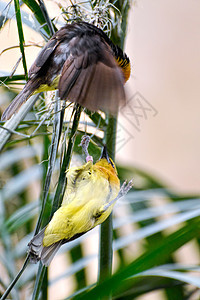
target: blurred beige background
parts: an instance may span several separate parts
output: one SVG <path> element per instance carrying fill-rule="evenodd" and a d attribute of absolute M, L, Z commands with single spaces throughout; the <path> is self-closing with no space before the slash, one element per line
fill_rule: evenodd
<path fill-rule="evenodd" d="M 130 163 L 151 171 L 167 181 L 170 186 L 186 192 L 200 192 L 199 182 L 200 148 L 199 136 L 200 126 L 199 118 L 200 84 L 199 80 L 200 76 L 200 1 L 196 0 L 189 1 L 185 0 L 181 1 L 138 0 L 131 8 L 126 46 L 126 50 L 132 61 L 132 77 L 128 85 L 132 94 L 139 91 L 159 113 L 154 117 L 149 113 L 147 120 L 141 119 L 141 132 L 139 133 L 130 125 L 126 128 L 134 134 L 134 138 L 127 143 L 118 154 L 117 158 L 122 162 L 128 165 Z"/>
<path fill-rule="evenodd" d="M 148 170 L 167 182 L 169 186 L 185 192 L 200 192 L 199 184 L 200 144 L 198 136 L 200 125 L 199 121 L 200 77 L 200 61 L 199 57 L 200 49 L 200 1 L 196 0 L 189 1 L 185 0 L 179 1 L 139 0 L 132 3 L 129 20 L 129 25 L 125 49 L 131 60 L 132 66 L 132 75 L 127 85 L 130 97 L 138 93 L 147 100 L 154 110 L 146 112 L 146 120 L 143 116 L 139 117 L 139 131 L 130 123 L 131 115 L 127 116 L 127 110 L 119 120 L 120 127 L 117 154 L 117 161 L 128 165 L 134 165 Z M 7 47 L 19 44 L 15 21 L 11 21 L 1 33 L 0 38 L 0 51 Z M 17 49 L 4 52 L 0 57 L 0 69 L 10 73 L 20 55 Z M 25 26 L 25 41 L 27 45 L 42 39 L 33 31 Z M 25 50 L 29 68 L 40 49 L 36 47 L 30 47 Z M 142 110 L 132 107 L 135 114 L 140 114 Z M 52 1 L 45 1 L 48 7 L 52 6 Z M 21 66 L 17 70 L 18 74 L 23 71 Z M 133 122 L 137 120 L 132 116 Z M 134 105 L 132 100 L 129 105 Z"/>

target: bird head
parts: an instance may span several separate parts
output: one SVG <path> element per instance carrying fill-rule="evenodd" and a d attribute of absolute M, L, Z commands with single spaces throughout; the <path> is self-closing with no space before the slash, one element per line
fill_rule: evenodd
<path fill-rule="evenodd" d="M 106 145 L 104 145 L 102 149 L 101 155 L 99 160 L 96 164 L 111 170 L 112 171 L 114 171 L 117 175 L 117 172 L 115 164 L 111 158 L 109 156 L 108 151 Z"/>

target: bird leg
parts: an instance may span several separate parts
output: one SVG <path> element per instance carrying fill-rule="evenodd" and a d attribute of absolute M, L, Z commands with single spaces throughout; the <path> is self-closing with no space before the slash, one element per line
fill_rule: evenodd
<path fill-rule="evenodd" d="M 128 184 L 127 185 L 127 181 L 125 181 L 122 185 L 118 194 L 116 198 L 115 198 L 104 206 L 103 209 L 103 211 L 105 211 L 119 199 L 127 194 L 130 189 L 132 188 L 133 184 L 133 180 L 130 180 Z"/>
<path fill-rule="evenodd" d="M 86 135 L 85 135 L 83 136 L 82 136 L 80 145 L 78 146 L 81 146 L 86 156 L 86 162 L 92 161 L 93 163 L 93 157 L 89 155 L 88 148 L 90 140 L 90 136 Z"/>

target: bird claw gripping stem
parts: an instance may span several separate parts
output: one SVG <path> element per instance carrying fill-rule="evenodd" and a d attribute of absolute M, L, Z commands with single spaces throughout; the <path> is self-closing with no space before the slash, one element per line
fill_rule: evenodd
<path fill-rule="evenodd" d="M 81 139 L 81 142 L 79 146 L 81 146 L 86 156 L 86 162 L 92 161 L 93 163 L 93 157 L 89 155 L 88 148 L 90 141 L 90 136 L 86 135 L 83 135 Z"/>

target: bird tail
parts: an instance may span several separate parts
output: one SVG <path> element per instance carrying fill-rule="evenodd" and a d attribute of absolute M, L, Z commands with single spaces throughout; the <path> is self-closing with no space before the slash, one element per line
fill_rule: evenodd
<path fill-rule="evenodd" d="M 39 84 L 38 80 L 31 80 L 29 81 L 28 81 L 22 90 L 13 100 L 3 113 L 1 119 L 1 121 L 5 121 L 11 118 L 11 117 L 21 106 L 33 93 L 39 86 Z"/>
<path fill-rule="evenodd" d="M 43 247 L 41 255 L 41 261 L 45 266 L 49 266 L 49 265 L 53 259 L 57 252 L 61 246 L 62 244 L 62 240 L 59 241 L 47 247 Z"/>
<path fill-rule="evenodd" d="M 29 248 L 28 252 L 30 256 L 30 260 L 32 263 L 36 263 L 39 261 L 41 261 L 45 266 L 49 266 L 49 265 L 57 252 L 62 244 L 62 240 L 59 241 L 47 247 L 44 247 L 43 244 L 44 233 L 46 228 L 44 228 L 35 236 L 33 238 L 29 243 L 28 246 Z"/>

